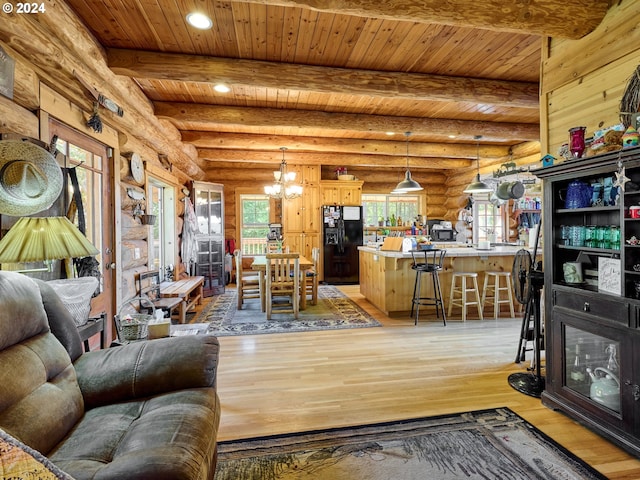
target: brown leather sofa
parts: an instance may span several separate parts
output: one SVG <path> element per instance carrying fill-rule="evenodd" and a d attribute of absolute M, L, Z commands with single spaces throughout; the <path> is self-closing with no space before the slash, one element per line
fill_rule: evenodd
<path fill-rule="evenodd" d="M 75 324 L 51 287 L 20 274 L 0 271 L 0 429 L 43 454 L 58 467 L 76 479 L 155 479 L 212 479 L 215 473 L 216 437 L 220 415 L 219 401 L 215 388 L 219 346 L 216 337 L 203 335 L 143 341 L 84 354 Z"/>

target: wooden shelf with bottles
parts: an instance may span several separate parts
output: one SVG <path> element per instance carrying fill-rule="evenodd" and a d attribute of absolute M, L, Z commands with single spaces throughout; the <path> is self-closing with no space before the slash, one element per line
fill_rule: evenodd
<path fill-rule="evenodd" d="M 366 231 L 387 230 L 394 231 L 401 231 L 410 230 L 412 226 L 365 226 L 364 229 Z"/>

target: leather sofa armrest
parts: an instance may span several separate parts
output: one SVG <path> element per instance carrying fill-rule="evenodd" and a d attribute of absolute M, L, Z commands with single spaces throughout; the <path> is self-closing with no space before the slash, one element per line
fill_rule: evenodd
<path fill-rule="evenodd" d="M 87 409 L 132 399 L 146 397 L 183 389 L 208 387 L 216 388 L 216 374 L 219 356 L 219 343 L 216 337 L 209 335 L 193 335 L 180 337 L 143 341 L 103 350 L 85 353 L 74 362 L 79 384 Z"/>

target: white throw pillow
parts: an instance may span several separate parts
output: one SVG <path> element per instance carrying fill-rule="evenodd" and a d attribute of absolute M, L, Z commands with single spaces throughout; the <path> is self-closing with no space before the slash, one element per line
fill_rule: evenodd
<path fill-rule="evenodd" d="M 48 281 L 47 284 L 51 286 L 60 298 L 65 306 L 71 314 L 77 326 L 81 326 L 87 323 L 91 307 L 90 301 L 98 286 L 98 279 L 94 277 L 79 277 L 81 278 L 64 279 Z"/>

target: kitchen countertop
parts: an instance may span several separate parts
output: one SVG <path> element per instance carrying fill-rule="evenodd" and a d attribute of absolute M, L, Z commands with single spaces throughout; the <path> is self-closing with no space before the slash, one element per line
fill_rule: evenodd
<path fill-rule="evenodd" d="M 506 246 L 500 245 L 494 246 L 489 250 L 483 250 L 459 244 L 452 245 L 442 244 L 435 244 L 437 248 L 442 248 L 447 250 L 446 257 L 479 257 L 502 256 L 514 256 L 519 250 L 524 249 L 532 252 L 533 248 L 522 246 Z M 413 258 L 410 252 L 405 253 L 397 251 L 384 251 L 376 248 L 364 246 L 359 246 L 358 250 L 369 253 L 375 254 L 383 257 L 394 258 Z M 541 246 L 538 246 L 538 253 L 542 252 Z"/>
<path fill-rule="evenodd" d="M 413 259 L 410 252 L 392 251 L 382 251 L 374 247 L 363 246 L 359 248 L 360 276 L 360 291 L 367 300 L 390 317 L 407 317 L 411 309 L 416 277 L 416 272 L 412 269 Z M 478 272 L 478 284 L 482 285 L 487 271 L 498 271 L 511 272 L 516 254 L 522 249 L 532 252 L 531 248 L 515 245 L 494 245 L 491 250 L 479 250 L 465 244 L 449 242 L 437 242 L 433 245 L 446 249 L 446 254 L 443 260 L 443 267 L 438 276 L 443 296 L 449 297 L 454 272 Z M 423 297 L 434 297 L 433 282 L 425 281 L 422 285 Z M 433 307 L 425 307 L 425 317 L 440 322 Z M 460 318 L 461 310 L 454 305 L 451 318 Z M 542 250 L 538 247 L 538 255 L 542 256 Z"/>

